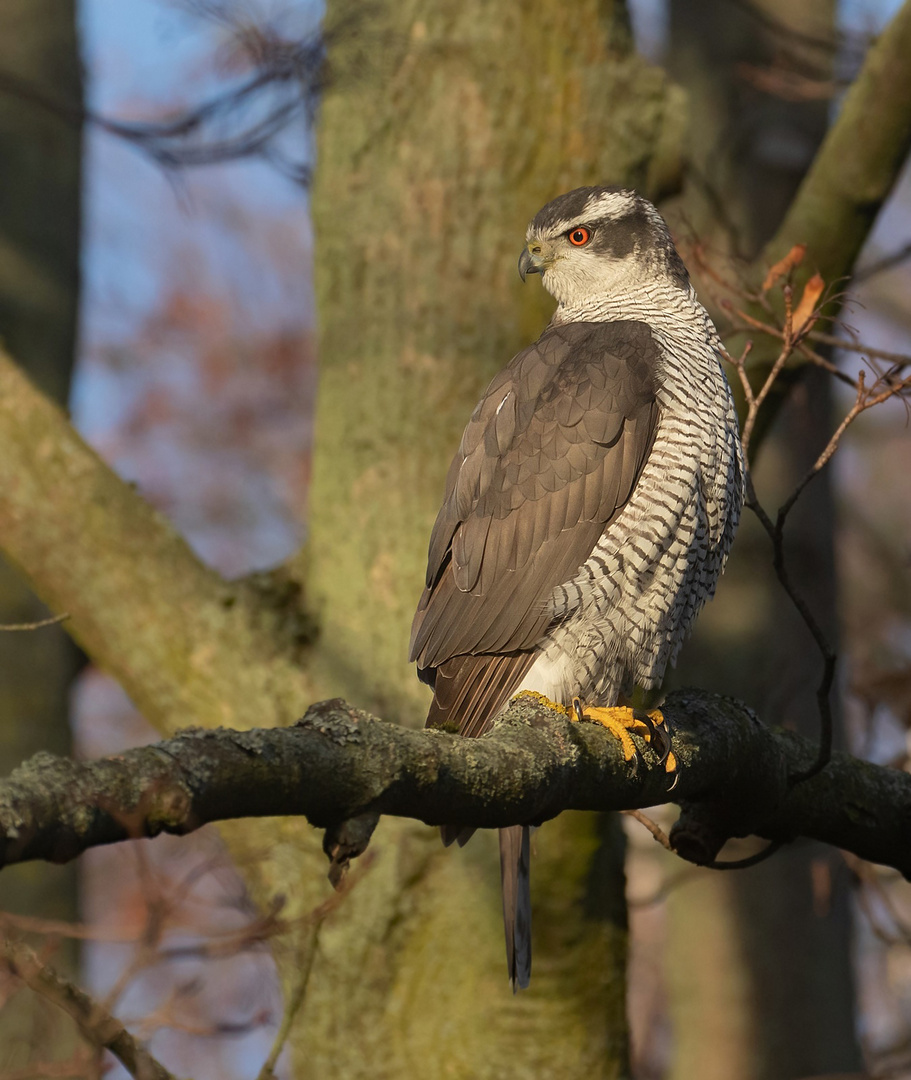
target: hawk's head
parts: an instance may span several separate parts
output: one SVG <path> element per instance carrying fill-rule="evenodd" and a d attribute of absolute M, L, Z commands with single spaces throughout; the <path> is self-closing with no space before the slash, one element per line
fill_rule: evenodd
<path fill-rule="evenodd" d="M 530 273 L 541 273 L 545 288 L 563 305 L 573 305 L 663 278 L 675 288 L 688 288 L 687 272 L 676 250 L 665 222 L 652 204 L 632 190 L 614 187 L 586 187 L 577 189 L 559 197 L 542 208 L 530 223 L 526 235 L 527 244 L 519 260 L 519 271 L 523 279 Z"/>

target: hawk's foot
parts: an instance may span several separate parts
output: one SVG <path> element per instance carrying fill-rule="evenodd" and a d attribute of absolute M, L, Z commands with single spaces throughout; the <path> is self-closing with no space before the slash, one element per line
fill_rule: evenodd
<path fill-rule="evenodd" d="M 593 707 L 585 708 L 577 696 L 572 703 L 573 720 L 587 720 L 603 724 L 620 742 L 625 761 L 633 763 L 633 772 L 637 772 L 640 755 L 635 743 L 631 737 L 631 733 L 641 735 L 645 740 L 659 754 L 659 764 L 663 765 L 671 780 L 668 790 L 672 790 L 677 781 L 677 760 L 672 750 L 671 735 L 667 721 L 661 711 L 656 709 L 650 712 L 620 706 L 603 708 Z"/>

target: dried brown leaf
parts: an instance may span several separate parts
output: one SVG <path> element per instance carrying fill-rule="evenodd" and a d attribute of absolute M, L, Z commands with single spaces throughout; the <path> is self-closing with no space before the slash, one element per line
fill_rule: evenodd
<path fill-rule="evenodd" d="M 762 286 L 763 293 L 767 292 L 775 283 L 801 263 L 806 251 L 806 244 L 797 244 L 785 256 L 771 267 L 768 272 Z"/>
<path fill-rule="evenodd" d="M 814 315 L 817 309 L 819 301 L 825 289 L 825 282 L 819 273 L 815 273 L 807 282 L 799 303 L 793 313 L 792 320 L 793 331 L 795 336 L 809 329 L 815 320 Z"/>

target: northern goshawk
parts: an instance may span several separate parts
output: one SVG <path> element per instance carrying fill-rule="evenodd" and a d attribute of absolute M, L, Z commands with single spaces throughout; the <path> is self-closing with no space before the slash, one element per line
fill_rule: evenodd
<path fill-rule="evenodd" d="M 466 736 L 481 736 L 516 693 L 528 689 L 608 724 L 623 741 L 627 759 L 635 750 L 625 728 L 643 728 L 631 716 L 619 726 L 613 708 L 637 686 L 654 689 L 675 659 L 696 615 L 714 591 L 734 536 L 743 500 L 743 463 L 733 400 L 721 366 L 717 331 L 694 291 L 663 219 L 653 205 L 633 191 L 611 187 L 579 188 L 548 203 L 531 221 L 518 267 L 522 277 L 537 272 L 559 305 L 544 333 L 495 376 L 468 422 L 447 477 L 445 497 L 431 536 L 425 589 L 413 623 L 411 650 L 420 678 L 435 690 L 426 725 L 451 727 Z M 527 986 L 530 974 L 529 826 L 499 830 L 508 969 L 513 988 Z M 473 830 L 456 825 L 443 827 L 444 842 L 465 841 Z"/>

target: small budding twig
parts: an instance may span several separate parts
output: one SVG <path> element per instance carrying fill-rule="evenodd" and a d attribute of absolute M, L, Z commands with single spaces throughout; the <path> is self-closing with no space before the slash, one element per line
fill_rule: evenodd
<path fill-rule="evenodd" d="M 67 612 L 59 615 L 47 618 L 39 621 L 28 623 L 6 624 L 0 624 L 0 632 L 21 632 L 32 631 L 61 623 L 71 617 Z"/>
<path fill-rule="evenodd" d="M 805 488 L 831 459 L 848 427 L 865 410 L 894 396 L 902 396 L 911 386 L 911 377 L 896 379 L 897 372 L 911 362 L 911 358 L 887 354 L 894 366 L 890 372 L 880 374 L 871 389 L 867 389 L 864 370 L 860 371 L 856 380 L 842 375 L 835 366 L 806 345 L 805 339 L 810 337 L 824 344 L 864 352 L 857 344 L 815 331 L 814 326 L 820 314 L 817 304 L 825 292 L 824 281 L 815 274 L 806 284 L 796 317 L 792 307 L 792 292 L 789 283 L 783 286 L 785 317 L 782 329 L 753 317 L 728 302 L 724 304 L 746 326 L 780 339 L 782 347 L 761 388 L 754 392 L 746 370 L 746 358 L 752 346 L 749 342 L 739 359 L 723 353 L 724 357 L 737 371 L 747 408 L 742 435 L 745 470 L 746 505 L 754 512 L 771 540 L 776 575 L 810 632 L 823 658 L 823 670 L 816 694 L 821 724 L 819 748 L 816 761 L 807 769 L 791 775 L 791 783 L 801 782 L 820 772 L 831 758 L 833 727 L 830 696 L 834 680 L 837 657 L 807 603 L 792 582 L 785 563 L 783 537 L 786 520 Z M 759 410 L 795 349 L 852 385 L 856 391 L 855 402 L 813 465 L 779 509 L 774 522 L 758 501 L 749 464 L 750 443 Z M 782 261 L 770 270 L 763 285 L 761 297 L 765 301 L 768 290 L 802 260 L 803 250 L 795 247 Z"/>
<path fill-rule="evenodd" d="M 844 351 L 858 353 L 872 359 L 878 359 L 900 367 L 905 367 L 911 365 L 911 356 L 873 348 L 859 342 L 814 330 L 807 335 L 813 340 L 825 345 Z"/>

